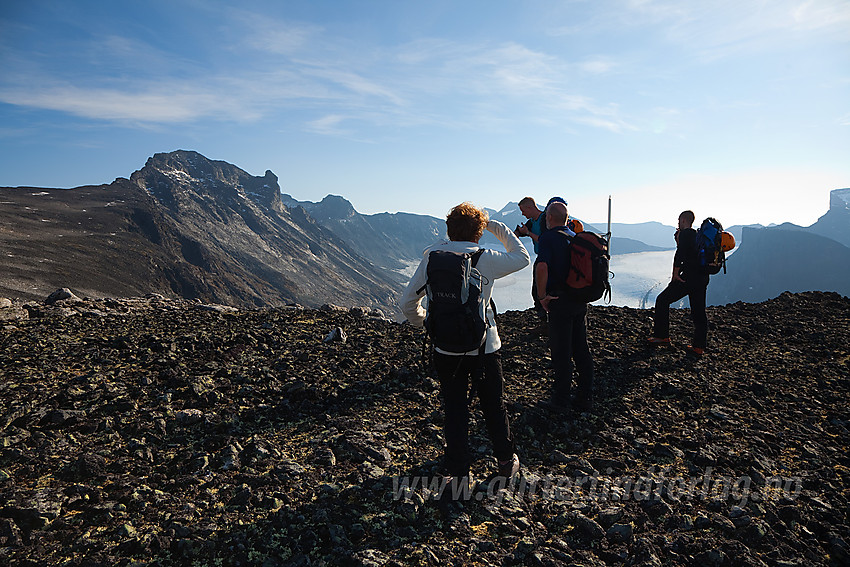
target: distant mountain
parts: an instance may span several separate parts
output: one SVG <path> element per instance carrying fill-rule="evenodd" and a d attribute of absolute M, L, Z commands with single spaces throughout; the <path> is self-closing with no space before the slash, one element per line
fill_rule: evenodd
<path fill-rule="evenodd" d="M 290 209 L 282 203 L 277 178 L 269 171 L 257 178 L 224 161 L 212 161 L 193 151 L 177 151 L 153 155 L 141 170 L 107 185 L 67 189 L 0 188 L 0 250 L 3 254 L 5 268 L 0 277 L 0 295 L 24 298 L 42 298 L 58 287 L 68 287 L 80 294 L 96 297 L 139 295 L 151 292 L 242 306 L 277 306 L 292 303 L 315 306 L 328 302 L 393 310 L 403 282 L 399 275 L 373 266 L 337 236 L 320 225 L 301 208 Z"/>
<path fill-rule="evenodd" d="M 713 276 L 708 289 L 709 304 L 723 304 L 736 301 L 757 302 L 775 297 L 785 291 L 834 291 L 850 297 L 850 210 L 850 188 L 831 191 L 830 210 L 810 227 L 802 227 L 788 223 L 773 227 L 761 228 L 743 227 L 738 249 L 727 261 L 727 273 Z"/>
<path fill-rule="evenodd" d="M 850 247 L 850 188 L 837 189 L 830 192 L 830 206 L 828 212 L 821 217 L 812 225 L 807 229 L 811 232 L 834 240 L 846 246 Z"/>
<path fill-rule="evenodd" d="M 346 242 L 352 249 L 376 266 L 391 270 L 405 269 L 411 262 L 421 260 L 423 249 L 438 240 L 447 238 L 445 220 L 423 215 L 404 213 L 382 213 L 371 215 L 364 215 L 357 212 L 349 201 L 340 196 L 328 195 L 321 202 L 299 201 L 287 194 L 283 194 L 282 202 L 291 208 L 301 207 L 320 224 Z"/>
<path fill-rule="evenodd" d="M 621 237 L 635 240 L 657 248 L 667 250 L 675 248 L 674 232 L 677 228 L 653 221 L 633 224 L 617 223 L 612 223 L 612 234 L 616 237 Z"/>
<path fill-rule="evenodd" d="M 733 234 L 737 247 L 741 244 L 743 237 L 743 232 L 745 228 L 752 229 L 757 229 L 766 228 L 760 224 L 750 224 L 748 225 L 735 225 L 728 227 L 726 227 L 723 229 Z"/>
<path fill-rule="evenodd" d="M 757 302 L 776 297 L 785 291 L 795 292 L 810 291 L 834 291 L 850 297 L 850 249 L 831 239 L 804 231 L 775 228 L 756 229 L 744 228 L 743 241 L 738 249 L 727 261 L 728 273 L 712 276 L 707 295 L 709 305 L 720 305 L 737 301 Z"/>

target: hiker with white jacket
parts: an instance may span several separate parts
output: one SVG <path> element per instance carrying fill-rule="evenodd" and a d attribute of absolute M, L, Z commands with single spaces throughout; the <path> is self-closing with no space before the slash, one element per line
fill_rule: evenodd
<path fill-rule="evenodd" d="M 504 381 L 499 349 L 501 345 L 496 326 L 491 297 L 494 281 L 521 269 L 529 264 L 529 254 L 512 230 L 499 221 L 489 220 L 486 212 L 467 202 L 452 208 L 446 219 L 449 240 L 437 243 L 425 250 L 424 257 L 401 298 L 401 310 L 412 324 L 419 327 L 426 326 L 434 343 L 433 359 L 440 385 L 445 414 L 444 431 L 446 446 L 444 465 L 446 476 L 468 481 L 470 458 L 468 443 L 468 395 L 470 379 L 475 381 L 477 393 L 498 464 L 498 476 L 510 478 L 519 470 L 519 463 L 503 397 Z M 447 337 L 441 329 L 455 330 L 468 327 L 466 321 L 453 321 L 452 317 L 469 317 L 469 311 L 456 316 L 458 301 L 476 301 L 478 312 L 467 331 Z M 504 246 L 506 251 L 483 249 L 478 243 L 486 227 Z M 449 288 L 457 283 L 470 281 L 471 285 L 462 291 L 462 300 Z M 422 304 L 427 288 L 429 300 L 427 310 Z M 444 299 L 451 296 L 456 305 L 448 305 Z M 450 266 L 459 266 L 452 274 Z"/>

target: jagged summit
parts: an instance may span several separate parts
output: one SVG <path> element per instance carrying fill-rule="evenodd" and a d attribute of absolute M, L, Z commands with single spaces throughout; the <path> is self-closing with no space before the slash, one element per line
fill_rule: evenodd
<path fill-rule="evenodd" d="M 227 162 L 209 159 L 195 151 L 178 150 L 170 153 L 158 153 L 148 159 L 144 167 L 131 175 L 130 181 L 147 191 L 167 207 L 177 210 L 186 204 L 187 199 L 197 199 L 214 198 L 233 204 L 248 199 L 258 204 L 276 211 L 281 212 L 280 189 L 277 176 L 269 170 L 261 177 L 252 176 L 240 168 Z"/>
<path fill-rule="evenodd" d="M 846 209 L 850 210 L 850 188 L 845 188 L 841 189 L 836 189 L 830 192 L 830 210 L 835 209 Z"/>
<path fill-rule="evenodd" d="M 10 229 L 0 233 L 0 244 L 6 253 L 6 268 L 0 275 L 0 294 L 27 299 L 46 295 L 56 288 L 68 287 L 79 294 L 92 297 L 116 297 L 152 293 L 238 306 L 274 306 L 295 303 L 314 307 L 325 303 L 376 308 L 394 314 L 402 284 L 400 276 L 371 264 L 336 235 L 321 226 L 301 208 L 291 210 L 282 204 L 277 177 L 270 171 L 258 178 L 227 162 L 210 160 L 193 150 L 156 154 L 128 179 L 119 178 L 109 185 L 30 191 L 23 188 L 0 188 L 0 225 Z"/>
<path fill-rule="evenodd" d="M 318 221 L 322 222 L 332 220 L 337 221 L 351 218 L 358 214 L 351 203 L 342 196 L 329 194 L 324 197 L 320 202 L 302 201 L 298 201 L 288 194 L 282 194 L 282 200 L 285 205 L 291 207 L 302 207 L 314 218 Z"/>

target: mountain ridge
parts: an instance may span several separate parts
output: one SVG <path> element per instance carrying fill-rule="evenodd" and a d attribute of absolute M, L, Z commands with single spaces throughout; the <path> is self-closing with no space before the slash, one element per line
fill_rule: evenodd
<path fill-rule="evenodd" d="M 154 155 L 128 179 L 118 178 L 112 184 L 60 190 L 0 188 L 0 199 L 7 204 L 0 213 L 0 242 L 12 264 L 0 280 L 0 293 L 24 297 L 43 297 L 58 287 L 70 287 L 94 297 L 155 293 L 239 306 L 282 305 L 297 303 L 312 306 L 335 302 L 396 312 L 396 298 L 403 283 L 400 275 L 375 267 L 301 209 L 290 210 L 282 204 L 277 178 L 269 171 L 257 178 L 226 162 L 208 160 L 198 152 L 179 151 Z"/>
<path fill-rule="evenodd" d="M 58 287 L 69 287 L 93 297 L 138 295 L 150 292 L 240 306 L 270 306 L 297 303 L 312 306 L 324 303 L 360 304 L 398 316 L 397 298 L 426 246 L 445 238 L 445 220 L 411 213 L 360 214 L 342 195 L 329 194 L 319 202 L 299 201 L 281 191 L 277 176 L 268 169 L 263 176 L 253 176 L 226 161 L 210 160 L 195 151 L 178 150 L 152 155 L 141 169 L 110 184 L 69 189 L 0 188 L 0 242 L 7 268 L 0 278 L 0 294 L 34 299 L 43 297 Z M 764 300 L 782 291 L 787 263 L 781 254 L 782 238 L 761 238 L 750 227 L 731 227 L 739 246 L 729 260 L 729 273 L 713 280 L 709 301 Z M 850 188 L 830 191 L 830 209 L 809 228 L 788 224 L 758 229 L 800 232 L 823 239 L 804 237 L 814 250 L 850 245 Z M 672 250 L 672 227 L 653 221 L 631 225 L 613 223 L 612 254 Z M 849 292 L 833 272 L 845 273 L 817 254 L 807 259 L 806 281 L 794 281 L 794 291 L 815 290 Z M 511 201 L 499 210 L 488 209 L 489 214 L 511 226 L 526 221 Z M 499 248 L 500 244 L 486 231 L 480 244 Z M 764 268 L 759 274 L 747 267 L 755 262 Z M 836 248 L 835 258 L 845 258 L 843 248 Z M 793 255 L 806 256 L 806 251 L 794 250 Z M 602 232 L 589 222 L 586 229 Z M 521 240 L 531 249 L 531 240 Z"/>

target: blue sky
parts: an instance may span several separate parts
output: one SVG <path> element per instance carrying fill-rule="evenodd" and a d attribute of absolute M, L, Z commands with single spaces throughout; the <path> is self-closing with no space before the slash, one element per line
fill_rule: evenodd
<path fill-rule="evenodd" d="M 605 218 L 608 194 L 613 194 L 615 222 L 658 220 L 674 225 L 679 211 L 691 207 L 699 217 L 714 215 L 726 224 L 791 221 L 807 226 L 827 210 L 829 190 L 850 186 L 850 3 L 846 0 L 617 0 L 413 2 L 400 0 L 227 2 L 184 0 L 65 1 L 3 0 L 0 4 L 0 186 L 68 187 L 106 183 L 140 169 L 152 154 L 186 148 L 234 164 L 257 176 L 270 169 L 279 177 L 282 190 L 301 200 L 319 200 L 328 193 L 344 195 L 362 213 L 406 211 L 440 216 L 463 199 L 497 209 L 528 194 L 542 201 L 559 194 L 569 201 L 571 214 L 595 222 Z"/>

